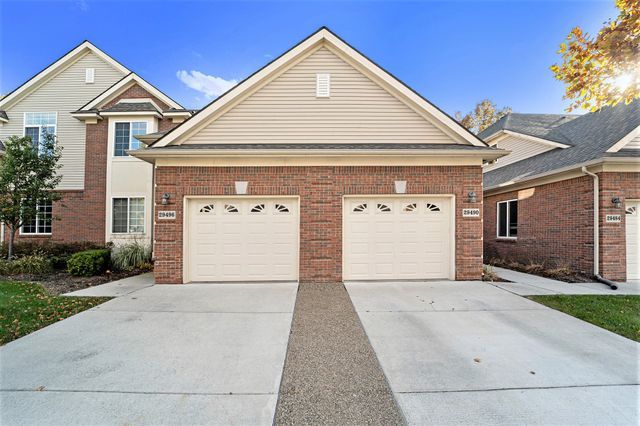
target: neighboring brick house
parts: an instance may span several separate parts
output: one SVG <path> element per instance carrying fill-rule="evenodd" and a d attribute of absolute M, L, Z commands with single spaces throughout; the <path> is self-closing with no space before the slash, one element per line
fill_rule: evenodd
<path fill-rule="evenodd" d="M 147 136 L 149 147 L 129 153 L 154 165 L 156 182 L 154 247 L 156 283 L 180 283 L 204 281 L 270 281 L 274 280 L 329 281 L 393 279 L 481 279 L 482 270 L 482 165 L 507 153 L 490 147 L 423 98 L 323 27 L 168 133 Z"/>
<path fill-rule="evenodd" d="M 490 145 L 509 150 L 510 154 L 485 167 L 484 182 L 484 241 L 485 261 L 498 258 L 528 263 L 541 262 L 549 266 L 566 266 L 586 274 L 598 274 L 607 279 L 621 281 L 640 279 L 640 221 L 637 216 L 640 205 L 640 101 L 604 108 L 598 112 L 583 115 L 509 114 L 478 135 Z M 597 206 L 593 201 L 596 190 L 599 194 Z M 596 214 L 599 221 L 594 227 Z"/>
<path fill-rule="evenodd" d="M 31 223 L 24 225 L 17 234 L 17 241 L 92 242 L 96 243 L 117 242 L 132 238 L 150 241 L 152 230 L 151 210 L 153 203 L 153 174 L 151 165 L 127 155 L 125 151 L 138 145 L 135 135 L 168 130 L 192 115 L 178 104 L 86 40 L 12 92 L 0 99 L 0 141 L 12 136 L 31 136 L 35 144 L 44 132 L 55 134 L 57 143 L 62 147 L 61 170 L 62 180 L 58 188 L 62 196 L 62 201 L 40 206 L 41 214 Z M 8 239 L 8 231 L 2 226 L 3 239 Z"/>

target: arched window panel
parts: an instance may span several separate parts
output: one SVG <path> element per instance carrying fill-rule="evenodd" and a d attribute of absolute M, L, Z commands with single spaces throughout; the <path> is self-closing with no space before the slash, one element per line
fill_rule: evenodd
<path fill-rule="evenodd" d="M 354 207 L 353 206 L 352 212 L 355 213 L 363 213 L 367 211 L 367 207 L 368 207 L 366 203 L 361 203 L 363 204 L 359 204 Z"/>
<path fill-rule="evenodd" d="M 286 205 L 277 203 L 275 205 L 275 213 L 278 214 L 283 214 L 290 213 L 290 210 Z"/>
<path fill-rule="evenodd" d="M 207 204 L 209 205 L 205 205 L 200 208 L 199 213 L 206 214 L 213 214 L 215 211 L 215 204 Z"/>
<path fill-rule="evenodd" d="M 427 203 L 426 206 L 426 211 L 429 212 L 440 212 L 441 210 L 439 206 L 435 204 L 431 203 Z"/>
<path fill-rule="evenodd" d="M 630 215 L 635 216 L 637 215 L 637 210 L 635 206 L 627 207 L 625 211 L 626 215 Z"/>
<path fill-rule="evenodd" d="M 232 214 L 239 213 L 239 209 L 236 205 L 232 204 L 225 204 L 224 209 L 226 213 L 228 213 Z"/>
<path fill-rule="evenodd" d="M 409 204 L 404 204 L 402 211 L 405 213 L 410 213 L 417 212 L 417 207 L 418 209 L 417 203 L 407 203 Z"/>
<path fill-rule="evenodd" d="M 377 203 L 377 206 L 376 211 L 380 213 L 389 213 L 392 211 L 390 205 L 383 203 Z"/>
<path fill-rule="evenodd" d="M 250 213 L 264 213 L 266 212 L 266 208 L 265 204 L 256 204 L 250 209 Z"/>

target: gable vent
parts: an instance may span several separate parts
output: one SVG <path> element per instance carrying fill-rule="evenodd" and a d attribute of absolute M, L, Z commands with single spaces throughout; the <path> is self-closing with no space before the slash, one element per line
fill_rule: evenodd
<path fill-rule="evenodd" d="M 90 83 L 88 84 L 94 83 L 95 69 L 93 68 L 86 68 L 85 71 L 85 83 Z"/>
<path fill-rule="evenodd" d="M 330 74 L 316 74 L 316 97 L 330 97 L 330 80 L 331 82 Z"/>

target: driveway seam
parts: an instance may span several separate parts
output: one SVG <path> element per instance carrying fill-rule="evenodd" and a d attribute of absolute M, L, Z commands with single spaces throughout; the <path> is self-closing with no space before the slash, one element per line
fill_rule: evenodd
<path fill-rule="evenodd" d="M 92 390 L 70 389 L 45 389 L 41 390 L 31 389 L 0 389 L 0 393 L 5 392 L 25 392 L 42 393 L 46 392 L 59 393 L 95 393 L 118 394 L 128 394 L 151 395 L 191 395 L 214 396 L 245 396 L 268 395 L 276 395 L 277 392 L 207 392 L 188 392 L 138 391 L 106 390 Z"/>
<path fill-rule="evenodd" d="M 586 388 L 603 387 L 639 386 L 640 383 L 623 383 L 619 384 L 598 384 L 576 385 L 554 386 L 526 387 L 511 387 L 499 388 L 477 389 L 446 390 L 407 391 L 396 391 L 395 394 L 429 394 L 452 393 L 463 393 L 486 392 L 490 392 L 524 390 L 537 390 L 560 389 Z"/>

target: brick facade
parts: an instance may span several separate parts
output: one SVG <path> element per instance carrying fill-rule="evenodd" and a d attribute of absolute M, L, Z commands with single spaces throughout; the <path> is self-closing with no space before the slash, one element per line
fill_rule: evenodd
<path fill-rule="evenodd" d="M 234 181 L 249 181 L 249 195 L 300 195 L 300 281 L 331 282 L 342 282 L 342 195 L 393 194 L 394 180 L 404 180 L 408 182 L 407 193 L 420 194 L 456 194 L 456 227 L 455 234 L 456 246 L 455 253 L 456 279 L 467 280 L 481 279 L 482 267 L 482 218 L 462 218 L 461 209 L 467 207 L 480 207 L 480 203 L 469 204 L 466 195 L 473 190 L 481 198 L 482 190 L 482 172 L 480 166 L 385 167 L 307 166 L 301 167 L 157 167 L 156 172 L 156 200 L 165 192 L 172 194 L 169 206 L 156 205 L 156 209 L 176 210 L 177 216 L 176 221 L 160 221 L 155 224 L 155 277 L 157 283 L 182 283 L 183 241 L 183 198 L 188 195 L 234 195 Z"/>
<path fill-rule="evenodd" d="M 485 261 L 498 258 L 526 263 L 533 262 L 542 263 L 550 267 L 566 266 L 585 274 L 593 274 L 593 180 L 589 175 L 521 190 L 486 196 L 484 200 L 484 245 Z M 615 208 L 611 201 L 613 197 L 635 199 L 640 199 L 640 173 L 606 173 L 598 173 L 600 181 L 600 272 L 603 277 L 618 281 L 626 281 L 626 253 L 624 208 Z M 518 198 L 518 236 L 516 240 L 497 239 L 497 202 Z M 622 223 L 605 223 L 606 214 L 620 214 L 623 218 Z"/>
<path fill-rule="evenodd" d="M 106 185 L 107 163 L 109 156 L 107 152 L 108 140 L 108 120 L 106 117 L 95 124 L 86 124 L 85 164 L 85 178 L 83 190 L 61 191 L 63 199 L 53 204 L 53 215 L 55 219 L 52 224 L 52 235 L 24 235 L 16 234 L 16 241 L 89 242 L 104 244 L 106 232 Z M 108 103 L 105 107 L 113 105 L 121 99 L 150 98 L 162 108 L 168 108 L 168 106 L 138 85 L 133 85 Z M 160 131 L 166 131 L 176 126 L 170 118 L 159 120 L 158 127 Z"/>

